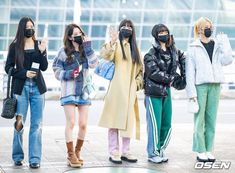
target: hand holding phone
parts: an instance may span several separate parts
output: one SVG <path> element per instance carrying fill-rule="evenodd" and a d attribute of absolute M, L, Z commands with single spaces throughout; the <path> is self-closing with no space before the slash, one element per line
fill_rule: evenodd
<path fill-rule="evenodd" d="M 38 63 L 33 62 L 31 67 L 30 71 L 35 72 L 36 76 L 37 74 L 38 73 L 40 64 Z"/>
<path fill-rule="evenodd" d="M 37 73 L 34 71 L 28 70 L 26 74 L 26 75 L 28 78 L 32 78 L 36 77 Z"/>

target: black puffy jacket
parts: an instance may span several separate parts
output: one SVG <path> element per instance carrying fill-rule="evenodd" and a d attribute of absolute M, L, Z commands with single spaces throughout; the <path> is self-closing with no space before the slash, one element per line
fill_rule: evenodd
<path fill-rule="evenodd" d="M 169 48 L 172 59 L 170 72 L 167 72 L 168 67 L 166 67 L 166 65 L 164 61 L 161 57 L 160 52 L 161 48 L 158 42 L 157 41 L 149 51 L 144 57 L 144 64 L 145 68 L 144 79 L 144 85 L 145 95 L 153 97 L 166 97 L 167 95 L 167 88 L 171 85 L 178 90 L 184 89 L 186 85 L 185 68 L 185 58 L 184 53 L 179 50 L 175 48 L 174 44 Z M 180 75 L 176 71 L 179 66 L 180 71 Z"/>

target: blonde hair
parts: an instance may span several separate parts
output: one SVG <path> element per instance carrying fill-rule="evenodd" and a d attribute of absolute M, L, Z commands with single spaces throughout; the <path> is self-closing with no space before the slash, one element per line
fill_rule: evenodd
<path fill-rule="evenodd" d="M 211 20 L 205 17 L 202 17 L 200 18 L 195 22 L 194 27 L 194 37 L 196 40 L 199 36 L 199 32 L 201 28 L 205 28 L 208 21 L 210 24 L 212 28 L 213 26 L 213 24 Z"/>

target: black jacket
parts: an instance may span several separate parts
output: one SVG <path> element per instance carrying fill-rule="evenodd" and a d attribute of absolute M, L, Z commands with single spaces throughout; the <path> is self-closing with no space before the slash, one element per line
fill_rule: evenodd
<path fill-rule="evenodd" d="M 24 55 L 24 61 L 23 68 L 17 68 L 19 67 L 15 64 L 16 60 L 15 49 L 15 45 L 14 43 L 10 46 L 5 66 L 5 70 L 7 74 L 9 70 L 12 67 L 14 67 L 11 75 L 13 76 L 13 93 L 16 94 L 21 95 L 24 85 L 25 81 L 27 78 L 26 74 L 27 70 L 30 70 L 33 62 L 38 63 L 40 64 L 39 69 L 39 71 L 36 78 L 33 78 L 35 81 L 38 87 L 40 94 L 44 94 L 47 90 L 46 85 L 41 72 L 46 70 L 48 66 L 47 55 L 46 51 L 45 50 L 42 54 L 40 51 L 38 47 L 38 41 L 35 41 L 34 47 L 34 51 L 32 52 L 25 52 Z"/>
<path fill-rule="evenodd" d="M 170 83 L 175 88 L 179 90 L 184 89 L 186 85 L 185 68 L 185 57 L 183 53 L 179 50 L 175 48 L 174 44 L 169 48 L 172 59 L 170 70 L 170 72 L 166 70 L 170 67 L 166 67 L 166 65 L 164 61 L 161 57 L 160 51 L 162 49 L 157 41 L 153 46 L 149 51 L 144 57 L 144 64 L 145 68 L 144 79 L 144 87 L 145 93 L 147 96 L 156 97 L 166 97 L 167 95 L 167 87 L 170 87 Z M 178 66 L 180 70 L 180 74 L 176 73 L 177 68 Z"/>

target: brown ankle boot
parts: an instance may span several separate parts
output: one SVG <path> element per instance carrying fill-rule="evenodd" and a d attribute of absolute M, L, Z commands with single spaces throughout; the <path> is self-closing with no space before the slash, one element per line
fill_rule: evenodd
<path fill-rule="evenodd" d="M 73 142 L 70 142 L 66 143 L 67 147 L 67 151 L 68 155 L 67 157 L 68 165 L 74 168 L 80 168 L 82 166 L 80 161 L 78 159 L 76 155 L 75 154 L 73 146 Z"/>
<path fill-rule="evenodd" d="M 83 164 L 83 161 L 80 157 L 80 153 L 82 145 L 83 147 L 84 140 L 78 139 L 77 138 L 77 143 L 75 149 L 75 153 L 79 161 Z"/>

